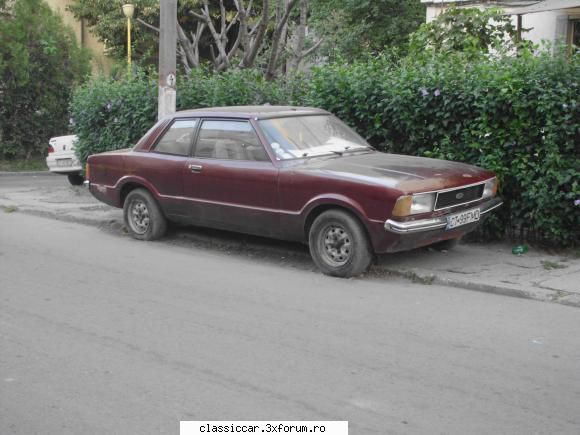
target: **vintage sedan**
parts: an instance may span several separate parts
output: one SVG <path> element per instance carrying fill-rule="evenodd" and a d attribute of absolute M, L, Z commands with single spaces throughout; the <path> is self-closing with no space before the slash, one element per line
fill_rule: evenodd
<path fill-rule="evenodd" d="M 355 276 L 367 271 L 376 253 L 398 252 L 436 243 L 449 245 L 477 227 L 487 215 L 502 203 L 496 196 L 498 184 L 493 172 L 461 163 L 378 152 L 350 128 L 328 112 L 313 108 L 272 106 L 210 108 L 178 112 L 161 120 L 147 132 L 134 148 L 93 155 L 88 158 L 86 177 L 90 192 L 98 199 L 113 206 L 123 208 L 126 226 L 132 236 L 143 241 L 162 237 L 170 221 L 308 243 L 314 263 L 326 274 L 342 277 Z"/>

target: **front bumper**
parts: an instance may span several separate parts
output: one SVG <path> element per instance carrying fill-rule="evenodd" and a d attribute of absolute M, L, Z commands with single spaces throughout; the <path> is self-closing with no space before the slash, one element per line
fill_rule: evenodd
<path fill-rule="evenodd" d="M 387 220 L 384 225 L 385 230 L 397 234 L 406 234 L 441 229 L 447 227 L 447 215 L 434 218 L 422 219 L 411 221 L 397 221 L 390 219 Z M 498 198 L 495 199 L 483 204 L 481 207 L 480 215 L 484 215 L 501 206 L 504 203 Z"/>

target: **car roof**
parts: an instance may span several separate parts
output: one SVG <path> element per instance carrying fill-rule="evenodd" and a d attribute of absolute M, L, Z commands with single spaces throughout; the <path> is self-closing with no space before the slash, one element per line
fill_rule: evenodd
<path fill-rule="evenodd" d="M 327 115 L 330 113 L 321 109 L 309 107 L 283 106 L 261 105 L 263 106 L 233 106 L 205 108 L 181 111 L 172 114 L 170 118 L 176 118 L 190 116 L 196 116 L 229 117 L 249 119 L 249 118 L 264 119 L 282 117 L 306 115 Z"/>

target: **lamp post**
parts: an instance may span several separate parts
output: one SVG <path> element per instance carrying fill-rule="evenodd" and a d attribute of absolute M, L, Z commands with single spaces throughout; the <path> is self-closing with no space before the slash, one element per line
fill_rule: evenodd
<path fill-rule="evenodd" d="M 124 4 L 122 7 L 123 13 L 127 18 L 127 47 L 128 69 L 128 73 L 129 79 L 131 76 L 131 20 L 134 14 L 134 4 Z"/>

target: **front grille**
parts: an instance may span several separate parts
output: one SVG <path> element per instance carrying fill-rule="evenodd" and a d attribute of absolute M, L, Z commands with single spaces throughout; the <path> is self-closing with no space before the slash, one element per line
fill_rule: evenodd
<path fill-rule="evenodd" d="M 452 190 L 438 193 L 435 206 L 436 210 L 466 203 L 480 199 L 482 197 L 484 189 L 484 183 L 478 185 L 462 188 Z"/>

